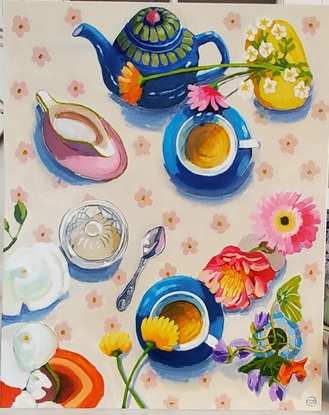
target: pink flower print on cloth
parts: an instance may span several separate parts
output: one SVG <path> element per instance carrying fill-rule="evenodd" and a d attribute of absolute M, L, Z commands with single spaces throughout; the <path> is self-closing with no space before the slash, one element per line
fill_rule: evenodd
<path fill-rule="evenodd" d="M 56 189 L 60 188 L 64 188 L 68 187 L 68 184 L 64 181 L 61 179 L 57 177 L 54 177 L 52 180 L 52 187 Z"/>
<path fill-rule="evenodd" d="M 121 327 L 121 325 L 119 322 L 117 317 L 115 316 L 114 316 L 106 319 L 104 323 L 104 331 L 106 332 L 110 332 L 119 331 Z"/>
<path fill-rule="evenodd" d="M 310 319 L 308 320 L 302 320 L 299 324 L 299 328 L 303 337 L 304 338 L 308 337 L 309 334 L 313 334 L 314 332 L 313 324 L 311 320 Z"/>
<path fill-rule="evenodd" d="M 187 240 L 182 242 L 181 244 L 183 252 L 184 255 L 193 254 L 197 252 L 198 250 L 198 241 L 195 241 L 192 237 L 188 237 Z"/>
<path fill-rule="evenodd" d="M 293 154 L 294 152 L 295 147 L 298 145 L 298 139 L 294 136 L 292 134 L 288 134 L 281 138 L 280 137 L 279 144 L 280 148 L 283 153 Z"/>
<path fill-rule="evenodd" d="M 10 92 L 13 97 L 18 100 L 20 100 L 27 96 L 29 93 L 27 87 L 27 85 L 25 81 L 20 82 L 14 81 L 10 89 Z"/>
<path fill-rule="evenodd" d="M 147 372 L 142 374 L 141 376 L 141 380 L 143 383 L 145 389 L 149 389 L 150 388 L 155 387 L 158 385 L 157 380 L 157 375 L 152 370 L 148 370 Z"/>
<path fill-rule="evenodd" d="M 293 402 L 290 400 L 286 401 L 284 401 L 280 402 L 278 408 L 276 408 L 280 411 L 294 411 L 295 409 Z"/>
<path fill-rule="evenodd" d="M 13 19 L 13 24 L 11 30 L 20 38 L 22 38 L 23 37 L 25 33 L 30 31 L 30 27 L 28 18 L 19 16 L 20 15 L 16 15 Z"/>
<path fill-rule="evenodd" d="M 319 210 L 318 212 L 311 196 L 303 199 L 301 194 L 296 192 L 278 192 L 266 198 L 264 196 L 257 206 L 259 211 L 250 217 L 254 223 L 253 228 L 255 235 L 259 237 L 261 241 L 266 241 L 269 248 L 273 249 L 277 247 L 279 252 L 283 255 L 296 253 L 301 251 L 304 248 L 308 249 L 312 247 L 315 240 L 318 229 L 317 225 L 321 223 Z"/>
<path fill-rule="evenodd" d="M 223 19 L 223 22 L 226 27 L 229 31 L 231 31 L 235 29 L 241 29 L 241 19 L 240 14 L 231 12 Z"/>
<path fill-rule="evenodd" d="M 269 124 L 269 118 L 268 111 L 265 109 L 258 109 L 253 112 L 254 119 L 255 123 L 265 125 Z"/>
<path fill-rule="evenodd" d="M 163 222 L 162 222 L 164 227 L 170 230 L 174 230 L 176 227 L 176 225 L 180 223 L 180 219 L 175 211 L 170 211 L 172 212 L 167 212 L 163 213 L 162 218 L 163 216 Z"/>
<path fill-rule="evenodd" d="M 267 179 L 272 179 L 273 177 L 273 169 L 272 165 L 271 165 L 265 161 L 262 161 L 255 170 L 255 172 L 257 176 L 259 181 L 263 181 Z"/>
<path fill-rule="evenodd" d="M 52 242 L 51 234 L 52 236 L 53 232 L 54 231 L 44 225 L 39 225 L 37 229 L 33 231 L 33 232 L 35 239 L 36 242 L 42 242 L 47 243 Z"/>
<path fill-rule="evenodd" d="M 65 21 L 71 25 L 73 27 L 78 25 L 81 23 L 82 23 L 81 11 L 80 10 L 75 8 L 69 7 L 67 11 L 67 13 L 65 17 Z"/>
<path fill-rule="evenodd" d="M 120 286 L 126 283 L 127 279 L 127 277 L 126 272 L 121 269 L 118 269 L 115 273 L 112 278 L 114 285 L 119 286 Z"/>
<path fill-rule="evenodd" d="M 165 407 L 168 409 L 177 409 L 179 408 L 178 403 L 179 405 L 179 399 L 170 395 L 163 401 Z"/>
<path fill-rule="evenodd" d="M 26 203 L 29 195 L 28 194 L 21 186 L 19 186 L 15 189 L 11 189 L 10 193 L 11 201 L 16 204 L 19 199 L 22 203 Z"/>
<path fill-rule="evenodd" d="M 309 372 L 311 378 L 314 379 L 318 376 L 321 376 L 322 372 L 322 362 L 318 362 L 314 359 L 313 358 L 307 367 L 307 371 Z"/>
<path fill-rule="evenodd" d="M 18 146 L 15 152 L 15 156 L 20 160 L 20 162 L 25 164 L 26 163 L 28 159 L 33 159 L 35 158 L 35 154 L 33 150 L 32 145 L 23 141 L 21 141 Z"/>
<path fill-rule="evenodd" d="M 84 83 L 76 80 L 73 80 L 70 84 L 67 89 L 69 93 L 70 93 L 72 97 L 76 98 L 80 95 L 84 94 L 85 93 L 84 88 Z"/>
<path fill-rule="evenodd" d="M 320 26 L 320 23 L 315 16 L 310 16 L 312 17 L 305 17 L 302 22 L 303 27 L 302 28 L 303 33 L 308 33 L 312 35 L 313 36 L 315 35 L 317 30 Z"/>
<path fill-rule="evenodd" d="M 170 277 L 176 275 L 177 269 L 177 268 L 173 266 L 169 263 L 165 263 L 163 269 L 162 267 L 159 271 L 159 275 L 162 279 Z"/>
<path fill-rule="evenodd" d="M 312 110 L 311 114 L 312 118 L 317 119 L 320 121 L 326 121 L 327 117 L 327 115 L 329 112 L 329 106 L 322 100 L 312 105 Z"/>
<path fill-rule="evenodd" d="M 308 181 L 313 181 L 315 175 L 319 174 L 321 171 L 321 169 L 317 166 L 316 166 L 314 161 L 311 160 L 306 163 L 302 164 L 301 168 L 301 172 L 300 177 Z"/>
<path fill-rule="evenodd" d="M 148 155 L 150 154 L 150 150 L 151 144 L 144 136 L 139 136 L 137 140 L 133 143 L 135 150 L 135 154 L 139 156 L 142 155 Z"/>
<path fill-rule="evenodd" d="M 93 290 L 85 296 L 85 299 L 87 303 L 87 308 L 89 309 L 93 309 L 102 307 L 103 304 L 102 297 L 97 291 L 95 288 L 94 290 Z"/>
<path fill-rule="evenodd" d="M 215 403 L 216 409 L 222 410 L 226 410 L 230 408 L 231 406 L 231 399 L 225 394 L 223 394 L 215 398 Z"/>
<path fill-rule="evenodd" d="M 137 206 L 140 208 L 144 208 L 153 204 L 153 201 L 151 197 L 152 195 L 152 191 L 149 191 L 147 190 L 143 187 L 142 186 L 134 196 L 134 200 L 137 202 Z"/>
<path fill-rule="evenodd" d="M 321 275 L 321 272 L 316 262 L 313 263 L 305 265 L 304 270 L 303 277 L 306 279 L 311 280 L 309 281 L 314 282 L 318 279 L 316 278 Z"/>
<path fill-rule="evenodd" d="M 198 383 L 204 387 L 207 388 L 209 388 L 212 378 L 211 374 L 206 374 L 202 375 L 198 380 Z"/>
<path fill-rule="evenodd" d="M 48 50 L 44 47 L 34 47 L 32 50 L 32 55 L 31 59 L 33 63 L 34 61 L 38 66 L 42 67 L 44 66 L 46 62 L 50 62 L 51 61 L 51 57 L 48 52 Z"/>
<path fill-rule="evenodd" d="M 230 224 L 227 219 L 225 215 L 222 215 L 214 214 L 210 227 L 215 230 L 220 234 L 223 234 L 226 230 L 230 228 Z"/>
<path fill-rule="evenodd" d="M 71 340 L 72 334 L 71 336 L 72 330 L 67 321 L 64 321 L 55 325 L 54 330 L 56 334 L 58 341 L 66 341 Z"/>

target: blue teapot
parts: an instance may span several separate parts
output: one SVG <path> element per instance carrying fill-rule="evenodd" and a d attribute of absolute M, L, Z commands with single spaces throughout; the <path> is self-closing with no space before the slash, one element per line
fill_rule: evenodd
<path fill-rule="evenodd" d="M 120 97 L 118 78 L 121 74 L 122 68 L 130 61 L 143 76 L 147 76 L 190 67 L 197 66 L 199 59 L 199 46 L 212 41 L 216 46 L 220 54 L 219 58 L 214 61 L 218 63 L 229 63 L 229 53 L 224 41 L 217 33 L 210 31 L 195 35 L 187 29 L 182 27 L 179 19 L 170 11 L 161 7 L 149 7 L 139 11 L 124 27 L 115 40 L 113 45 L 96 29 L 90 25 L 85 23 L 80 24 L 73 32 L 74 37 L 83 37 L 89 40 L 95 48 L 102 72 L 104 82 L 109 90 Z M 147 81 L 143 87 L 143 93 L 137 105 L 148 108 L 168 108 L 184 100 L 187 94 L 187 85 L 197 83 L 210 82 L 224 74 L 225 68 L 218 68 L 202 73 L 193 72 L 175 75 Z"/>

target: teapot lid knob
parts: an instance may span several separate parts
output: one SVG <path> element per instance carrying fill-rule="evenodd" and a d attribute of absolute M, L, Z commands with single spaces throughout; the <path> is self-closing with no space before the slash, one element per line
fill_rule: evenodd
<path fill-rule="evenodd" d="M 161 19 L 161 17 L 157 10 L 152 9 L 152 10 L 149 11 L 145 17 L 148 23 L 152 23 L 154 24 L 158 23 Z"/>

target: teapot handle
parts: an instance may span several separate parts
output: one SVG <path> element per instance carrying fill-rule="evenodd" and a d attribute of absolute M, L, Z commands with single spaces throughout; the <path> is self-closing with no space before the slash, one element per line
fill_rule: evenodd
<path fill-rule="evenodd" d="M 225 64 L 230 62 L 229 52 L 227 47 L 224 41 L 216 32 L 212 31 L 208 31 L 195 35 L 195 39 L 198 49 L 202 45 L 211 42 L 215 44 L 221 55 L 221 63 Z M 198 82 L 201 82 L 209 80 L 212 78 L 218 77 L 225 72 L 226 68 L 216 68 L 201 74 L 197 74 L 196 77 Z"/>

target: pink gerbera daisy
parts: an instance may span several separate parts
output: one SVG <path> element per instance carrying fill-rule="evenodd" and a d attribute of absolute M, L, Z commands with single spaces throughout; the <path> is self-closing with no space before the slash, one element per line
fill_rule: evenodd
<path fill-rule="evenodd" d="M 259 210 L 256 214 L 252 214 L 251 219 L 255 222 L 253 229 L 256 235 L 263 241 L 267 242 L 268 247 L 272 248 L 277 247 L 280 253 L 284 255 L 299 252 L 304 248 L 311 248 L 315 240 L 318 229 L 317 225 L 321 222 L 319 212 L 313 202 L 313 198 L 309 197 L 301 200 L 301 194 L 296 192 L 279 192 L 267 198 L 262 198 L 262 200 L 258 205 Z"/>
<path fill-rule="evenodd" d="M 216 89 L 212 87 L 207 85 L 203 86 L 190 85 L 187 86 L 189 91 L 188 95 L 188 99 L 187 103 L 192 110 L 197 108 L 199 112 L 200 111 L 204 111 L 210 105 L 216 112 L 220 107 L 224 108 L 228 108 L 229 106 L 225 101 L 225 96 Z"/>

